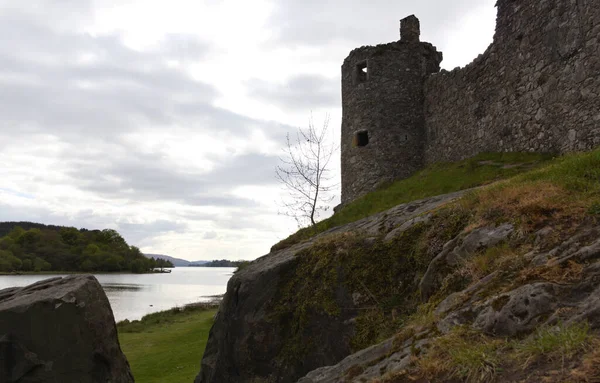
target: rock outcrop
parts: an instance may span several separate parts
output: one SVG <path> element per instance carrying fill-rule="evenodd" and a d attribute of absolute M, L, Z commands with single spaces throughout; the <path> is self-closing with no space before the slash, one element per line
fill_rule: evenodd
<path fill-rule="evenodd" d="M 368 243 L 376 237 L 384 237 L 393 230 L 396 236 L 416 225 L 423 223 L 426 213 L 460 197 L 464 191 L 399 205 L 389 210 L 349 224 L 329 230 L 306 241 L 262 257 L 234 275 L 228 283 L 227 291 L 212 329 L 202 362 L 201 372 L 196 379 L 196 383 L 293 382 L 318 367 L 335 364 L 352 352 L 351 342 L 355 329 L 355 318 L 359 315 L 360 299 L 370 299 L 365 289 L 359 293 L 350 289 L 341 276 L 334 288 L 335 302 L 331 302 L 332 306 L 344 308 L 336 315 L 327 315 L 326 311 L 307 309 L 306 326 L 295 340 L 291 338 L 291 332 L 298 332 L 289 309 L 292 304 L 285 302 L 278 302 L 284 280 L 298 272 L 300 253 L 327 237 L 346 234 L 351 242 L 353 233 L 359 233 Z M 291 296 L 295 294 L 293 286 L 289 287 Z"/>
<path fill-rule="evenodd" d="M 398 335 L 381 343 L 351 355 L 334 365 L 316 369 L 297 382 L 304 383 L 364 382 L 387 375 L 400 374 L 392 382 L 409 382 L 414 380 L 400 377 L 410 364 L 411 358 L 426 350 L 428 344 L 441 335 L 450 333 L 455 326 L 464 326 L 494 337 L 513 337 L 531 333 L 536 328 L 552 326 L 562 323 L 566 325 L 588 323 L 592 330 L 600 329 L 600 285 L 600 230 L 597 226 L 590 228 L 581 227 L 571 238 L 545 251 L 536 248 L 526 255 L 529 260 L 536 260 L 538 266 L 529 271 L 535 275 L 531 280 L 514 281 L 502 279 L 502 273 L 496 271 L 483 278 L 477 283 L 448 297 L 438 305 L 435 311 L 437 319 L 436 328 L 422 331 L 399 342 Z M 446 244 L 443 253 L 460 252 L 461 240 L 453 240 Z M 480 238 L 482 232 L 487 232 L 486 241 L 498 239 L 498 230 L 476 230 Z M 516 381 L 531 382 L 542 381 L 536 374 Z M 513 381 L 500 375 L 496 381 Z M 546 282 L 541 282 L 538 274 L 545 275 Z M 516 288 L 506 288 L 516 283 Z M 494 289 L 499 292 L 490 294 Z M 495 283 L 497 288 L 490 288 Z M 542 265 L 541 258 L 546 259 Z"/>
<path fill-rule="evenodd" d="M 57 383 L 129 383 L 134 381 L 129 365 L 120 348 L 113 313 L 105 293 L 94 276 L 72 276 L 64 278 L 53 278 L 38 282 L 26 287 L 0 290 L 0 382 L 36 383 L 40 382 Z"/>
<path fill-rule="evenodd" d="M 317 383 L 488 382 L 551 383 L 600 381 L 600 150 L 589 153 L 565 157 L 539 169 L 471 191 L 444 195 L 402 204 L 384 212 L 330 230 L 293 245 L 303 235 L 296 235 L 274 247 L 274 251 L 234 275 L 213 327 L 196 383 L 262 383 L 283 382 Z"/>

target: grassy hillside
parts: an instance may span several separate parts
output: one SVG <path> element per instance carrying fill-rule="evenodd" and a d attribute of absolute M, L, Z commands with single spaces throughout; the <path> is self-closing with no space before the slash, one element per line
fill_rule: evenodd
<path fill-rule="evenodd" d="M 272 247 L 272 251 L 283 249 L 331 228 L 355 221 L 391 208 L 399 204 L 437 195 L 444 194 L 475 187 L 511 177 L 546 164 L 551 160 L 552 156 L 547 154 L 527 153 L 487 153 L 459 162 L 434 164 L 417 173 L 410 178 L 398 181 L 390 185 L 383 186 L 377 191 L 368 194 L 354 201 L 330 218 L 322 221 L 311 227 L 302 229 Z"/>
<path fill-rule="evenodd" d="M 201 308 L 187 308 L 183 310 L 175 309 L 147 315 L 140 321 L 130 322 L 126 321 L 118 323 L 119 338 L 122 348 L 131 366 L 136 382 L 149 383 L 182 383 L 192 382 L 199 371 L 200 363 L 216 311 L 214 308 L 209 309 Z"/>
<path fill-rule="evenodd" d="M 273 304 L 281 318 L 287 318 L 291 330 L 288 358 L 302 358 L 310 349 L 292 346 L 319 341 L 306 335 L 311 315 L 337 317 L 343 308 L 336 304 L 336 293 L 342 285 L 350 291 L 364 291 L 369 299 L 356 318 L 356 331 L 351 343 L 356 351 L 395 335 L 397 345 L 426 333 L 431 339 L 429 351 L 415 360 L 410 369 L 370 383 L 421 381 L 465 381 L 476 382 L 507 381 L 503 377 L 523 372 L 539 374 L 540 379 L 523 381 L 573 382 L 588 381 L 572 378 L 578 373 L 600 379 L 600 372 L 590 367 L 599 360 L 595 347 L 600 343 L 600 337 L 584 323 L 539 328 L 533 333 L 511 338 L 497 338 L 460 326 L 446 335 L 438 336 L 436 306 L 451 294 L 462 293 L 491 274 L 493 279 L 481 292 L 481 302 L 535 282 L 547 282 L 562 286 L 573 286 L 584 281 L 585 272 L 596 259 L 575 259 L 563 264 L 536 265 L 526 256 L 541 229 L 550 230 L 551 234 L 535 245 L 542 249 L 554 249 L 583 230 L 600 224 L 600 150 L 552 159 L 513 155 L 505 157 L 509 163 L 530 163 L 519 167 L 501 165 L 502 157 L 487 161 L 481 157 L 456 164 L 439 165 L 358 200 L 337 215 L 315 227 L 298 232 L 278 246 L 283 247 L 333 226 L 352 221 L 403 202 L 487 183 L 493 180 L 503 180 L 471 192 L 459 200 L 432 211 L 430 220 L 415 225 L 390 241 L 379 238 L 363 238 L 360 233 L 332 234 L 298 253 L 298 265 L 282 278 L 278 289 L 281 293 Z M 419 282 L 433 259 L 452 238 L 482 227 L 496 227 L 502 224 L 511 224 L 515 233 L 510 239 L 486 250 L 471 254 L 439 275 L 434 295 L 424 300 L 420 292 Z M 569 319 L 569 310 L 556 312 L 560 318 Z M 500 299 L 493 303 L 496 311 L 505 303 Z M 556 362 L 564 368 L 554 372 Z"/>

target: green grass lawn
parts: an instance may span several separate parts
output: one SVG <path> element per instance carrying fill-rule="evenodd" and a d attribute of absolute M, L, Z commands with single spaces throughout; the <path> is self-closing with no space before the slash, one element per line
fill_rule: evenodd
<path fill-rule="evenodd" d="M 180 311 L 175 309 L 146 316 L 141 321 L 127 322 L 119 322 L 118 327 L 120 344 L 130 364 L 136 383 L 191 383 L 199 372 L 201 359 L 207 342 L 209 333 L 216 310 L 211 310 L 193 308 Z"/>

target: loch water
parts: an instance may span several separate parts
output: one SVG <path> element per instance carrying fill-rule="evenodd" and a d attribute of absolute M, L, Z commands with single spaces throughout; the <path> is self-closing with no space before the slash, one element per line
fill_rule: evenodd
<path fill-rule="evenodd" d="M 177 267 L 172 269 L 172 273 L 136 274 L 94 274 L 103 287 L 110 302 L 116 321 L 120 321 L 125 319 L 136 320 L 149 313 L 160 311 L 187 304 L 211 300 L 213 296 L 225 293 L 227 283 L 236 268 Z M 0 289 L 25 286 L 41 280 L 66 275 L 62 274 L 51 275 L 46 274 L 42 275 L 0 275 Z"/>

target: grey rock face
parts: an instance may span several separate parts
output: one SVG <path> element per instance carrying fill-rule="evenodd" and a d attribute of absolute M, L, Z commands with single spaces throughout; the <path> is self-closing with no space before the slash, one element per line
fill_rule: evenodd
<path fill-rule="evenodd" d="M 580 229 L 570 238 L 548 252 L 539 253 L 535 250 L 528 255 L 531 267 L 562 267 L 571 261 L 587 266 L 583 268 L 579 281 L 564 283 L 532 281 L 505 293 L 488 297 L 478 294 L 497 278 L 501 278 L 501 274 L 497 271 L 487 276 L 477 283 L 461 292 L 452 294 L 437 306 L 436 313 L 441 317 L 436 327 L 443 333 L 449 332 L 454 326 L 469 324 L 474 328 L 496 336 L 513 336 L 528 333 L 543 324 L 552 324 L 558 321 L 581 323 L 586 320 L 592 328 L 600 328 L 600 289 L 597 284 L 600 279 L 600 230 L 596 227 Z M 566 317 L 559 317 L 562 309 L 569 313 Z M 548 258 L 548 254 L 552 254 L 552 258 Z"/>
<path fill-rule="evenodd" d="M 583 270 L 580 281 L 571 283 L 558 283 L 533 281 L 503 293 L 488 297 L 484 290 L 497 278 L 502 278 L 501 272 L 495 271 L 461 292 L 452 294 L 439 304 L 435 312 L 438 317 L 437 328 L 442 334 L 447 334 L 456 325 L 467 325 L 493 336 L 508 337 L 528 334 L 543 325 L 552 325 L 562 322 L 567 324 L 588 322 L 593 330 L 600 328 L 600 264 L 598 248 L 600 241 L 600 232 L 597 227 L 588 228 L 582 227 L 571 238 L 550 251 L 553 256 L 552 265 L 573 261 L 583 264 L 590 262 Z M 399 372 L 409 367 L 412 354 L 416 349 L 418 353 L 427 352 L 427 346 L 436 336 L 434 332 L 424 332 L 410 338 L 400 346 L 394 346 L 394 339 L 389 339 L 382 343 L 350 355 L 338 363 L 311 371 L 297 383 L 326 383 L 367 382 L 381 377 L 388 373 Z M 462 247 L 457 239 L 449 247 L 453 249 Z M 472 234 L 471 238 L 482 238 L 481 231 Z"/>
<path fill-rule="evenodd" d="M 229 281 L 227 291 L 212 329 L 202 361 L 202 367 L 195 383 L 214 383 L 295 382 L 310 371 L 323 366 L 335 364 L 351 353 L 350 342 L 354 327 L 353 319 L 359 314 L 353 309 L 344 310 L 339 318 L 323 317 L 313 318 L 309 326 L 311 338 L 318 340 L 305 358 L 279 366 L 274 362 L 283 351 L 285 321 L 274 316 L 268 304 L 277 297 L 277 289 L 281 276 L 295 269 L 297 261 L 294 255 L 327 235 L 349 232 L 359 232 L 367 236 L 383 236 L 408 222 L 419 222 L 413 219 L 461 196 L 464 191 L 399 205 L 389 210 L 350 224 L 334 228 L 307 241 L 283 250 L 266 255 L 235 274 Z M 337 299 L 340 307 L 352 308 L 357 297 L 340 287 Z"/>
<path fill-rule="evenodd" d="M 114 318 L 107 298 L 98 281 L 92 276 L 74 276 L 63 278 L 54 278 L 42 281 L 23 288 L 15 288 L 0 290 L 0 382 L 37 383 L 41 382 L 56 383 L 94 383 L 98 382 L 129 383 L 134 381 L 129 365 L 119 346 Z"/>
<path fill-rule="evenodd" d="M 558 302 L 557 296 L 561 290 L 559 286 L 548 283 L 536 283 L 534 284 L 526 285 L 516 289 L 507 294 L 493 298 L 478 315 L 473 324 L 474 328 L 484 331 L 487 333 L 499 336 L 513 336 L 524 333 L 528 333 L 545 320 L 544 315 L 554 312 L 557 308 Z"/>
<path fill-rule="evenodd" d="M 394 338 L 391 338 L 381 343 L 360 351 L 349 356 L 334 366 L 324 367 L 318 369 L 311 372 L 296 383 L 331 383 L 354 382 L 367 382 L 380 377 L 385 374 L 398 372 L 404 370 L 410 365 L 412 356 L 426 346 L 428 342 L 426 339 L 418 340 L 411 338 L 406 341 L 399 347 L 394 347 Z"/>
<path fill-rule="evenodd" d="M 461 260 L 464 260 L 473 255 L 478 251 L 495 246 L 508 238 L 515 228 L 510 224 L 504 224 L 498 227 L 486 227 L 474 230 L 465 236 L 460 236 L 445 244 L 442 252 L 433 259 L 421 281 L 420 286 L 422 300 L 427 301 L 438 287 L 441 281 L 448 273 L 448 269 L 458 265 Z"/>

